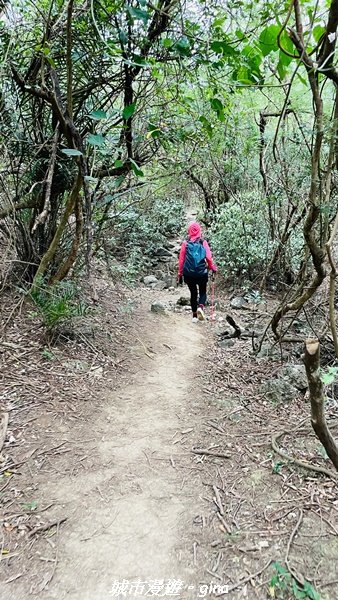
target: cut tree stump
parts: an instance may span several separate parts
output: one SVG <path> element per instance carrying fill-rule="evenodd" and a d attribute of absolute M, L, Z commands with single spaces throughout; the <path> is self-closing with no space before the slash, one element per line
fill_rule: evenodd
<path fill-rule="evenodd" d="M 311 407 L 311 424 L 316 435 L 325 448 L 326 452 L 336 469 L 338 470 L 338 447 L 328 427 L 325 416 L 325 402 L 324 385 L 320 378 L 320 344 L 318 339 L 307 339 L 305 343 L 305 353 L 303 359 L 305 365 L 308 382 Z"/>

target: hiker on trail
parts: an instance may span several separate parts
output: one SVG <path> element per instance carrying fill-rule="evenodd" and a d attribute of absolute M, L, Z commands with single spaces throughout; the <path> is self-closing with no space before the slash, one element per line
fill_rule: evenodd
<path fill-rule="evenodd" d="M 217 266 L 214 264 L 210 248 L 206 240 L 203 241 L 201 227 L 198 222 L 191 222 L 188 228 L 188 239 L 184 240 L 180 249 L 178 271 L 178 283 L 182 285 L 184 277 L 184 282 L 188 285 L 190 292 L 190 302 L 193 315 L 192 321 L 205 320 L 205 315 L 204 310 L 207 297 L 208 268 L 214 274 L 217 270 Z"/>

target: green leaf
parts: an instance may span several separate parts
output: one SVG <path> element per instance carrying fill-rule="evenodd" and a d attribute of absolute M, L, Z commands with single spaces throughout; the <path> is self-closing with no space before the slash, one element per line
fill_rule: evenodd
<path fill-rule="evenodd" d="M 175 43 L 174 48 L 181 55 L 179 56 L 183 56 L 187 57 L 191 56 L 191 50 L 189 41 L 186 37 L 182 37 L 179 41 Z"/>
<path fill-rule="evenodd" d="M 128 37 L 125 31 L 121 29 L 119 32 L 119 38 L 122 45 L 125 45 L 128 41 Z"/>
<path fill-rule="evenodd" d="M 166 38 L 162 40 L 162 45 L 164 48 L 168 48 L 172 46 L 173 44 L 173 40 L 170 39 L 170 38 Z"/>
<path fill-rule="evenodd" d="M 69 156 L 82 156 L 82 152 L 78 151 L 80 150 L 69 148 L 65 148 L 63 149 L 60 150 L 66 155 Z"/>
<path fill-rule="evenodd" d="M 114 167 L 117 168 L 118 168 L 122 167 L 124 163 L 121 159 L 117 159 L 114 163 Z"/>
<path fill-rule="evenodd" d="M 35 500 L 31 501 L 33 502 L 25 503 L 23 503 L 22 506 L 24 509 L 29 510 L 35 510 L 37 508 L 38 504 L 39 503 Z"/>
<path fill-rule="evenodd" d="M 277 65 L 277 71 L 279 76 L 281 80 L 284 80 L 287 74 L 287 70 L 284 65 L 282 61 L 280 59 Z"/>
<path fill-rule="evenodd" d="M 216 53 L 216 54 L 220 54 L 224 56 L 235 56 L 239 54 L 239 52 L 235 49 L 226 41 L 220 41 L 216 40 L 212 42 L 210 46 L 212 51 Z"/>
<path fill-rule="evenodd" d="M 146 66 L 148 66 L 146 61 L 144 57 L 140 55 L 134 54 L 133 53 L 132 60 L 133 61 L 128 61 L 128 63 L 133 65 L 145 67 Z"/>
<path fill-rule="evenodd" d="M 273 51 L 278 51 L 277 38 L 280 28 L 278 25 L 270 25 L 264 29 L 261 33 L 259 37 L 259 46 L 264 57 Z"/>
<path fill-rule="evenodd" d="M 133 171 L 136 176 L 143 177 L 144 175 L 143 171 L 140 168 L 134 160 L 130 158 L 130 160 L 129 158 L 132 168 Z"/>
<path fill-rule="evenodd" d="M 291 40 L 288 35 L 285 31 L 283 31 L 280 37 L 280 44 L 282 49 L 283 47 L 283 50 L 280 50 L 280 59 L 284 66 L 286 66 L 292 62 L 293 58 L 287 55 L 289 54 L 293 55 L 295 54 L 295 48 Z M 282 51 L 285 50 L 288 54 L 286 54 Z"/>
<path fill-rule="evenodd" d="M 322 25 L 318 25 L 314 27 L 312 31 L 312 34 L 316 42 L 318 43 L 321 37 L 322 37 L 326 30 L 325 27 L 321 26 Z"/>
<path fill-rule="evenodd" d="M 308 598 L 309 598 L 312 600 L 320 600 L 320 595 L 308 581 L 305 581 L 303 587 L 304 591 Z"/>
<path fill-rule="evenodd" d="M 326 385 L 328 385 L 332 384 L 335 380 L 338 373 L 338 367 L 329 367 L 326 372 L 321 372 L 320 377 L 321 381 Z"/>
<path fill-rule="evenodd" d="M 128 120 L 134 115 L 136 108 L 136 103 L 133 103 L 129 105 L 124 107 L 122 114 L 123 118 L 127 121 Z"/>
<path fill-rule="evenodd" d="M 89 114 L 89 117 L 94 120 L 99 120 L 106 119 L 107 117 L 107 113 L 104 111 L 100 109 L 97 110 L 93 111 Z"/>
<path fill-rule="evenodd" d="M 89 134 L 87 138 L 87 143 L 90 145 L 98 147 L 104 145 L 105 141 L 105 139 L 103 135 L 101 134 Z"/>
<path fill-rule="evenodd" d="M 308 84 L 307 80 L 301 75 L 297 72 L 297 76 L 298 78 L 304 86 L 307 86 Z"/>
<path fill-rule="evenodd" d="M 222 27 L 226 21 L 226 17 L 225 16 L 223 17 L 218 17 L 213 21 L 212 26 L 214 28 Z"/>
<path fill-rule="evenodd" d="M 203 127 L 203 128 L 207 133 L 210 138 L 213 136 L 213 127 L 209 120 L 203 115 L 201 115 L 198 120 L 202 123 Z"/>
<path fill-rule="evenodd" d="M 224 112 L 224 107 L 221 101 L 217 98 L 212 98 L 210 101 L 211 106 L 214 111 L 216 112 L 219 119 L 222 123 L 225 119 Z"/>
<path fill-rule="evenodd" d="M 162 136 L 162 132 L 161 128 L 158 125 L 150 123 L 148 125 L 148 132 L 146 135 L 146 139 L 153 138 L 157 138 Z"/>
<path fill-rule="evenodd" d="M 148 12 L 141 9 L 132 7 L 127 7 L 127 11 L 132 18 L 136 20 L 142 20 L 146 25 L 150 17 L 150 15 Z"/>

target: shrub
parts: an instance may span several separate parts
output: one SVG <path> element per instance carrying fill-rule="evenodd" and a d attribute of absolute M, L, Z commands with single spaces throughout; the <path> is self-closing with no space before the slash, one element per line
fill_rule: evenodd
<path fill-rule="evenodd" d="M 48 329 L 52 329 L 62 320 L 70 319 L 75 316 L 84 316 L 88 311 L 88 306 L 80 297 L 79 290 L 73 282 L 69 280 L 60 282 L 52 286 L 48 286 L 42 279 L 32 290 L 30 295 L 42 318 L 44 324 Z"/>
<path fill-rule="evenodd" d="M 251 279 L 264 271 L 267 258 L 273 247 L 272 243 L 268 241 L 268 229 L 265 219 L 265 207 L 262 200 L 254 193 L 243 194 L 236 200 L 231 201 L 221 207 L 215 221 L 209 236 L 215 259 L 223 275 L 227 278 L 233 276 L 247 279 Z"/>

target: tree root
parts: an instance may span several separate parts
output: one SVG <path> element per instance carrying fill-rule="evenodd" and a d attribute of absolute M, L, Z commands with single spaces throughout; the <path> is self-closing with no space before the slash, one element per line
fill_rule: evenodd
<path fill-rule="evenodd" d="M 291 432 L 288 431 L 283 431 L 273 436 L 271 440 L 271 445 L 274 451 L 282 457 L 290 462 L 308 470 L 318 473 L 326 475 L 332 479 L 336 481 L 338 480 L 338 474 L 331 470 L 324 467 L 316 466 L 309 463 L 293 457 L 289 455 L 285 452 L 279 448 L 278 443 L 279 438 Z"/>

